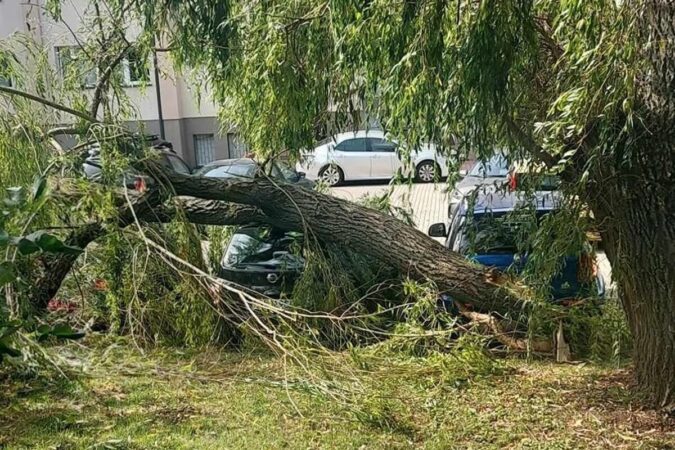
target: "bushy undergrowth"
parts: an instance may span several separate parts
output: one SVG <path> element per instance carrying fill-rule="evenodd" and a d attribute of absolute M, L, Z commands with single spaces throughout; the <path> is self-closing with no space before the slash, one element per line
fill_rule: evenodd
<path fill-rule="evenodd" d="M 81 323 L 95 323 L 98 328 L 119 334 L 131 334 L 140 344 L 158 344 L 182 346 L 200 346 L 212 343 L 227 343 L 232 337 L 232 330 L 223 321 L 207 290 L 203 287 L 198 278 L 178 267 L 170 264 L 133 233 L 113 232 L 88 251 L 87 259 L 79 271 L 75 271 L 64 287 L 63 295 L 70 297 Z M 205 269 L 207 262 L 203 260 L 200 237 L 192 226 L 184 223 L 174 223 L 166 227 L 150 227 L 144 231 L 155 240 L 162 241 L 170 251 L 194 266 Z M 83 284 L 87 291 L 85 295 L 79 295 Z"/>

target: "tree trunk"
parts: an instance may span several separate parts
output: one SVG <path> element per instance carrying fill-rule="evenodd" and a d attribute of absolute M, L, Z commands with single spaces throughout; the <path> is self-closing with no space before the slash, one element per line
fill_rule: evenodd
<path fill-rule="evenodd" d="M 664 407 L 675 408 L 675 182 L 675 145 L 661 136 L 654 139 L 652 134 L 648 141 L 639 143 L 642 153 L 636 152 L 632 162 L 607 162 L 599 165 L 593 178 L 600 181 L 591 184 L 596 193 L 588 199 L 598 221 L 612 271 L 634 340 L 634 363 L 638 382 L 654 404 Z"/>
<path fill-rule="evenodd" d="M 633 202 L 625 197 L 618 197 L 612 214 L 602 214 L 600 218 L 608 224 L 602 234 L 606 245 L 607 255 L 612 265 L 614 278 L 617 283 L 620 297 L 634 340 L 634 362 L 638 383 L 648 394 L 653 402 L 661 406 L 675 406 L 675 216 L 672 208 L 668 210 L 654 198 L 636 198 Z"/>
<path fill-rule="evenodd" d="M 294 185 L 280 184 L 268 179 L 242 180 L 199 178 L 176 173 L 164 174 L 178 195 L 197 196 L 201 198 L 246 204 L 259 208 L 275 226 L 286 229 L 303 231 L 308 238 L 347 246 L 356 252 L 368 256 L 417 280 L 434 282 L 440 291 L 463 303 L 468 304 L 483 312 L 497 312 L 503 315 L 517 315 L 523 307 L 522 299 L 506 289 L 502 282 L 493 278 L 490 271 L 468 261 L 462 256 L 448 250 L 442 245 L 420 232 L 395 218 L 345 200 Z"/>
<path fill-rule="evenodd" d="M 633 142 L 627 142 L 625 150 L 615 150 L 614 161 L 608 163 L 610 178 L 596 178 L 599 186 L 608 196 L 595 203 L 606 226 L 607 252 L 617 278 L 619 293 L 634 339 L 635 346 L 634 361 L 638 382 L 655 404 L 672 410 L 675 406 L 675 126 L 675 11 L 675 3 L 671 0 L 646 0 L 635 14 L 643 46 L 639 49 L 647 64 L 637 82 L 639 124 L 633 132 Z"/>

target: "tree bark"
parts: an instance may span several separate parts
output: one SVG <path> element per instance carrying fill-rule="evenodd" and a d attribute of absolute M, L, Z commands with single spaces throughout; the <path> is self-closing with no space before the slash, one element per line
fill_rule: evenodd
<path fill-rule="evenodd" d="M 421 232 L 392 217 L 348 201 L 290 184 L 280 184 L 269 179 L 242 180 L 198 178 L 177 173 L 168 173 L 165 177 L 177 194 L 250 205 L 259 208 L 274 225 L 283 229 L 303 231 L 307 237 L 346 246 L 361 254 L 368 256 L 417 280 L 434 282 L 440 291 L 463 303 L 468 304 L 483 312 L 497 312 L 503 315 L 519 314 L 524 304 L 522 299 L 511 293 L 492 277 L 489 271 L 468 261 L 462 256 L 450 251 Z"/>
<path fill-rule="evenodd" d="M 638 382 L 654 404 L 674 410 L 675 406 L 675 126 L 675 3 L 671 0 L 648 0 L 640 3 L 635 15 L 643 45 L 639 50 L 647 64 L 637 81 L 637 113 L 640 117 L 639 124 L 633 132 L 633 141 L 613 149 L 613 156 L 597 166 L 593 179 L 600 195 L 590 196 L 589 202 L 603 227 L 602 233 L 621 299 L 634 340 L 634 363 Z"/>
<path fill-rule="evenodd" d="M 119 216 L 109 224 L 123 228 L 135 223 L 134 214 L 141 223 L 166 223 L 181 215 L 191 223 L 210 225 L 240 225 L 253 222 L 264 223 L 268 220 L 259 209 L 250 206 L 185 197 L 175 198 L 173 204 L 167 206 L 160 203 L 160 196 L 153 192 L 138 201 L 134 206 L 134 211 L 127 207 L 121 208 Z M 49 302 L 58 292 L 65 278 L 78 258 L 77 254 L 44 255 L 41 259 L 43 267 L 42 275 L 34 282 L 29 301 L 32 307 L 37 311 L 45 311 Z M 89 244 L 102 237 L 108 232 L 103 223 L 97 222 L 83 225 L 72 231 L 65 241 L 67 245 L 85 249 Z"/>
<path fill-rule="evenodd" d="M 594 210 L 601 223 L 605 224 L 601 232 L 607 253 L 619 291 L 619 295 L 634 339 L 634 363 L 638 382 L 655 404 L 665 407 L 675 407 L 675 223 L 674 204 L 667 205 L 663 201 L 664 197 L 655 196 L 643 191 L 632 197 L 614 190 L 614 195 L 605 196 L 602 202 L 596 200 Z"/>

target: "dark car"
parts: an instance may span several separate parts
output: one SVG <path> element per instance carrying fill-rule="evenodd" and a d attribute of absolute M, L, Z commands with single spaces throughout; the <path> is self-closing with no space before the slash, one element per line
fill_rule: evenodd
<path fill-rule="evenodd" d="M 147 136 L 146 140 L 153 150 L 159 154 L 159 163 L 167 168 L 183 174 L 190 174 L 191 170 L 184 160 L 180 156 L 174 152 L 172 144 L 166 141 L 158 139 L 154 136 Z M 85 175 L 90 181 L 101 182 L 103 177 L 102 163 L 100 152 L 100 147 L 97 145 L 92 145 L 87 151 L 87 156 L 83 164 L 83 168 Z M 143 175 L 130 168 L 124 172 L 127 187 L 133 189 L 138 181 L 142 180 L 147 184 L 151 182 L 149 177 Z"/>
<path fill-rule="evenodd" d="M 240 158 L 238 159 L 227 159 L 214 161 L 200 168 L 195 174 L 201 176 L 215 178 L 236 178 L 240 179 L 255 178 L 262 175 L 262 170 L 259 164 L 255 160 L 248 158 Z M 311 189 L 315 186 L 314 182 L 306 178 L 304 172 L 298 172 L 282 162 L 272 161 L 269 167 L 269 174 L 272 178 L 295 184 Z"/>
<path fill-rule="evenodd" d="M 302 234 L 293 232 L 285 232 L 270 226 L 249 225 L 241 227 L 235 232 L 228 244 L 221 262 L 220 277 L 272 298 L 278 298 L 291 292 L 295 282 L 304 269 L 305 261 L 301 255 L 302 243 Z"/>
<path fill-rule="evenodd" d="M 433 237 L 446 237 L 446 247 L 465 256 L 470 259 L 483 265 L 505 271 L 509 270 L 519 273 L 523 270 L 527 261 L 527 249 L 521 248 L 528 234 L 534 232 L 539 221 L 548 214 L 554 214 L 558 206 L 558 192 L 537 192 L 533 200 L 515 192 L 505 193 L 494 190 L 486 193 L 481 192 L 463 199 L 458 205 L 454 213 L 448 231 L 443 223 L 434 224 L 429 229 L 429 235 Z M 579 256 L 575 255 L 563 256 L 562 269 L 551 280 L 551 300 L 558 302 L 595 296 L 604 297 L 604 280 L 595 270 L 592 277 L 587 276 L 587 265 L 593 265 L 590 251 Z M 533 208 L 537 220 L 532 222 L 532 209 L 528 211 L 526 207 Z M 522 211 L 523 215 L 520 221 L 518 215 Z"/>

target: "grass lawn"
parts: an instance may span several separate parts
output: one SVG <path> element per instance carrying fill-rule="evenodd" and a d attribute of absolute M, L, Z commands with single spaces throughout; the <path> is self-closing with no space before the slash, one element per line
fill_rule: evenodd
<path fill-rule="evenodd" d="M 349 384 L 351 403 L 334 399 L 314 388 L 299 369 L 286 365 L 281 357 L 257 353 L 231 353 L 214 350 L 182 352 L 171 350 L 138 352 L 128 342 L 73 344 L 59 348 L 75 368 L 66 379 L 0 377 L 0 448 L 107 449 L 318 449 L 427 448 L 431 449 L 500 448 L 648 448 L 675 449 L 675 422 L 655 412 L 641 409 L 637 400 L 630 396 L 630 374 L 626 369 L 606 368 L 590 365 L 564 365 L 508 359 L 478 375 L 463 374 L 453 356 L 432 361 L 411 359 L 371 367 L 360 373 L 360 382 Z M 347 367 L 364 368 L 347 353 L 331 359 L 336 370 Z M 337 384 L 331 388 L 344 401 L 343 392 Z"/>

